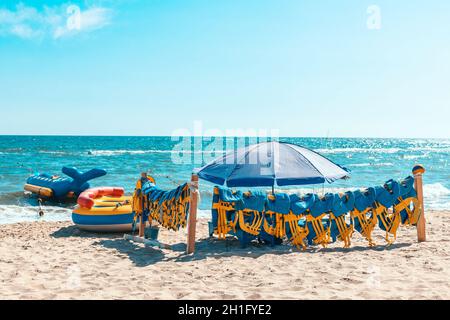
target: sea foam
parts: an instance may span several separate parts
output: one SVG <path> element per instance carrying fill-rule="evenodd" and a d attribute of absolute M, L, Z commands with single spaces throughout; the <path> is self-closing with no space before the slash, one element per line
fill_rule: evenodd
<path fill-rule="evenodd" d="M 5 224 L 21 222 L 48 221 L 67 221 L 71 219 L 71 214 L 72 210 L 67 208 L 63 208 L 54 206 L 43 206 L 44 215 L 41 218 L 38 213 L 40 207 L 33 206 L 5 205 L 0 205 L 0 223 Z"/>

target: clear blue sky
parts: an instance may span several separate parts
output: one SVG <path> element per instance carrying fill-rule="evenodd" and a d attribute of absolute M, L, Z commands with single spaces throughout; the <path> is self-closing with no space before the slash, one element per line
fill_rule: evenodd
<path fill-rule="evenodd" d="M 450 138 L 450 1 L 380 0 L 311 1 L 289 0 L 198 0 L 34 1 L 1 0 L 0 8 L 0 134 L 163 135 L 169 135 L 178 128 L 192 128 L 194 120 L 201 120 L 206 129 L 235 129 L 240 128 L 279 129 L 282 136 L 421 137 Z M 66 29 L 67 4 L 79 5 L 85 24 L 74 32 Z M 367 8 L 373 3 L 381 10 L 381 29 L 372 30 L 367 27 Z"/>

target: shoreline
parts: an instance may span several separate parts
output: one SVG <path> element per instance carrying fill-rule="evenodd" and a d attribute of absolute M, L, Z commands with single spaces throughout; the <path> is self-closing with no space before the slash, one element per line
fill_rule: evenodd
<path fill-rule="evenodd" d="M 341 241 L 324 249 L 312 248 L 302 252 L 289 245 L 272 247 L 253 244 L 242 250 L 237 240 L 207 239 L 207 219 L 202 218 L 197 225 L 196 254 L 185 255 L 186 229 L 175 232 L 161 229 L 159 240 L 173 245 L 173 250 L 157 250 L 123 240 L 121 234 L 100 234 L 80 231 L 70 222 L 28 222 L 0 225 L 0 280 L 2 288 L 1 299 L 220 299 L 450 299 L 450 293 L 450 248 L 446 245 L 450 240 L 450 211 L 426 211 L 428 242 L 418 243 L 415 228 L 399 227 L 397 240 L 392 246 L 386 247 L 383 238 L 384 234 L 378 229 L 374 234 L 378 246 L 370 249 L 360 235 L 353 235 L 351 248 L 343 250 Z"/>

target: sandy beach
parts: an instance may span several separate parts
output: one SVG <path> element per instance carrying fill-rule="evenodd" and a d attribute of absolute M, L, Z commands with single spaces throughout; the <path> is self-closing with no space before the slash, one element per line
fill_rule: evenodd
<path fill-rule="evenodd" d="M 378 229 L 376 236 L 378 246 L 370 249 L 359 235 L 354 235 L 352 249 L 341 249 L 341 242 L 324 249 L 309 249 L 303 252 L 286 245 L 273 248 L 256 244 L 242 250 L 237 240 L 221 241 L 207 238 L 207 220 L 200 220 L 198 224 L 197 241 L 197 252 L 193 255 L 184 255 L 186 230 L 177 233 L 161 229 L 160 240 L 173 245 L 173 250 L 157 250 L 123 240 L 121 235 L 102 235 L 80 231 L 69 222 L 44 222 L 9 224 L 0 226 L 0 277 L 2 299 L 319 299 L 450 299 L 450 294 L 450 211 L 427 211 L 427 230 L 428 242 L 417 243 L 415 228 L 401 228 L 396 243 L 388 248 L 384 244 L 383 235 Z"/>

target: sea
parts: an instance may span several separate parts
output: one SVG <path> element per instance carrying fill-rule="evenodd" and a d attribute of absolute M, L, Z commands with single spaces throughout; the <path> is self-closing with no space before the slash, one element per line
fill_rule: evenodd
<path fill-rule="evenodd" d="M 142 137 L 74 136 L 0 136 L 0 224 L 12 223 L 24 221 L 61 221 L 70 220 L 75 203 L 61 203 L 43 202 L 42 207 L 45 213 L 41 218 L 38 213 L 40 204 L 37 199 L 23 191 L 23 186 L 30 175 L 37 173 L 60 175 L 62 166 L 73 166 L 83 171 L 96 167 L 107 170 L 107 175 L 91 181 L 91 186 L 122 186 L 131 195 L 141 172 L 146 172 L 153 176 L 160 188 L 169 190 L 189 180 L 193 170 L 228 152 L 243 146 L 262 141 L 267 141 L 267 138 L 199 137 L 181 137 L 159 136 Z M 424 176 L 424 199 L 426 208 L 433 209 L 450 210 L 450 139 L 386 139 L 364 138 L 296 138 L 284 137 L 276 140 L 297 144 L 314 150 L 351 171 L 351 178 L 347 180 L 340 180 L 333 183 L 310 186 L 295 186 L 276 188 L 277 192 L 297 193 L 301 194 L 311 192 L 321 193 L 330 192 L 338 192 L 379 185 L 390 179 L 401 179 L 411 175 L 411 170 L 415 164 L 422 164 L 426 169 Z M 199 216 L 209 217 L 214 184 L 200 180 L 200 193 Z"/>

